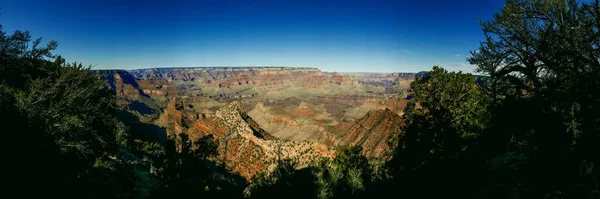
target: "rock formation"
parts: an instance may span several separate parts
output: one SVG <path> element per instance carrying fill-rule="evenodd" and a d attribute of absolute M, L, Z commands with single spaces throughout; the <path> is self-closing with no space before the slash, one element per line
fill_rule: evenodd
<path fill-rule="evenodd" d="M 167 129 L 167 133 L 171 136 L 176 136 L 182 133 L 187 133 L 192 141 L 205 135 L 212 134 L 215 139 L 218 143 L 218 150 L 219 154 L 216 160 L 221 163 L 228 169 L 244 177 L 249 180 L 255 175 L 262 172 L 268 174 L 276 168 L 278 160 L 289 159 L 296 163 L 298 168 L 306 167 L 311 163 L 323 158 L 332 157 L 332 153 L 323 145 L 305 141 L 286 141 L 276 139 L 265 132 L 256 132 L 262 130 L 246 113 L 240 102 L 235 101 L 223 107 L 217 111 L 214 118 L 197 119 L 189 128 L 184 127 L 185 110 L 178 110 L 175 97 L 169 104 L 157 122 L 160 125 L 166 125 Z"/>
<path fill-rule="evenodd" d="M 400 115 L 386 108 L 382 110 L 373 110 L 367 113 L 367 115 L 361 119 L 355 122 L 347 122 L 336 126 L 330 131 L 332 135 L 334 143 L 338 145 L 342 144 L 349 145 L 359 145 L 363 147 L 363 153 L 368 157 L 390 158 L 391 154 L 391 146 L 388 145 L 391 137 L 400 133 L 400 129 L 403 124 L 403 122 Z"/>
<path fill-rule="evenodd" d="M 139 115 L 146 115 L 142 122 L 155 124 L 164 128 L 169 136 L 177 136 L 185 133 L 192 140 L 211 134 L 218 143 L 219 155 L 215 159 L 229 169 L 249 179 L 256 174 L 262 172 L 269 173 L 281 159 L 293 159 L 299 167 L 305 167 L 311 162 L 324 157 L 331 157 L 337 145 L 362 145 L 364 155 L 374 158 L 387 158 L 391 149 L 387 142 L 393 136 L 399 133 L 399 128 L 402 124 L 401 116 L 407 103 L 406 92 L 414 78 L 425 76 L 425 73 L 349 73 L 323 72 L 315 68 L 270 67 L 205 67 L 201 68 L 161 68 L 130 70 L 115 70 L 99 71 L 115 91 L 118 105 Z"/>

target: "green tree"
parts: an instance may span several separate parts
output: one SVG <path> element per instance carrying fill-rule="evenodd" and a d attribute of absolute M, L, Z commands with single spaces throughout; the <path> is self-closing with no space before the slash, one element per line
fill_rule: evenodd
<path fill-rule="evenodd" d="M 532 1 L 520 0 L 508 0 L 501 11 L 495 14 L 492 20 L 480 22 L 486 39 L 467 61 L 477 66 L 476 71 L 486 74 L 490 77 L 486 85 L 481 87 L 488 91 L 489 97 L 495 104 L 489 109 L 494 118 L 487 133 L 485 145 L 488 153 L 490 166 L 496 173 L 489 178 L 499 179 L 488 188 L 489 195 L 511 194 L 513 192 L 526 197 L 542 197 L 552 195 L 580 198 L 598 197 L 599 186 L 595 181 L 598 177 L 598 165 L 600 148 L 597 144 L 600 140 L 600 95 L 600 44 L 600 16 L 599 1 L 581 2 L 573 0 Z"/>
<path fill-rule="evenodd" d="M 402 181 L 399 186 L 405 187 L 408 195 L 412 194 L 433 197 L 427 194 L 443 194 L 447 196 L 453 193 L 464 196 L 473 193 L 476 188 L 469 185 L 475 179 L 467 179 L 467 175 L 477 175 L 478 167 L 482 162 L 478 152 L 479 147 L 478 142 L 489 121 L 489 116 L 486 109 L 488 102 L 476 84 L 473 75 L 453 72 L 449 72 L 435 65 L 424 77 L 416 80 L 410 85 L 413 93 L 413 100 L 406 106 L 405 115 L 406 125 L 398 142 L 394 159 L 390 164 L 394 170 L 396 178 Z M 461 186 L 456 185 L 456 181 L 465 182 Z M 438 191 L 428 192 L 424 190 L 436 189 Z"/>
<path fill-rule="evenodd" d="M 284 197 L 301 198 L 368 198 L 373 197 L 367 191 L 373 184 L 374 177 L 371 165 L 366 157 L 362 154 L 362 148 L 359 146 L 341 146 L 336 149 L 336 157 L 332 159 L 326 158 L 322 159 L 317 163 L 306 168 L 297 170 L 292 160 L 287 159 L 278 161 L 278 167 L 269 175 L 261 174 L 254 177 L 249 187 L 246 191 L 246 195 L 252 198 L 280 198 Z"/>
<path fill-rule="evenodd" d="M 377 180 L 373 172 L 373 168 L 369 161 L 362 153 L 362 147 L 358 146 L 341 146 L 336 149 L 335 158 L 330 160 L 327 159 L 323 160 L 315 166 L 311 167 L 314 176 L 316 187 L 315 194 L 317 198 L 360 198 L 371 197 L 367 191 L 374 184 L 373 182 Z"/>
<path fill-rule="evenodd" d="M 32 40 L 28 31 L 16 31 L 11 35 L 7 35 L 0 25 L 0 108 L 3 118 L 0 122 L 5 134 L 1 144 L 5 159 L 4 178 L 8 185 L 3 188 L 3 194 L 27 198 L 34 197 L 88 198 L 92 197 L 123 198 L 147 196 L 156 184 L 146 168 L 127 149 L 127 134 L 124 127 L 115 117 L 114 94 L 96 74 L 80 64 L 66 64 L 63 58 L 52 53 L 58 42 L 52 41 L 43 47 L 41 39 Z"/>
<path fill-rule="evenodd" d="M 414 93 L 414 100 L 409 103 L 405 111 L 407 123 L 404 129 L 404 134 L 399 144 L 400 151 L 419 150 L 419 158 L 412 167 L 416 168 L 429 159 L 457 159 L 466 151 L 475 146 L 477 139 L 485 128 L 489 119 L 486 110 L 487 102 L 476 85 L 472 74 L 467 74 L 448 72 L 442 68 L 435 66 L 425 77 L 414 81 L 411 85 L 411 89 Z"/>

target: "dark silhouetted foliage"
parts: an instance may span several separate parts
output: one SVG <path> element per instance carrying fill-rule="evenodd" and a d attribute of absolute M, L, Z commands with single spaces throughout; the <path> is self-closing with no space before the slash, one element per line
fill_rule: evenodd
<path fill-rule="evenodd" d="M 390 161 L 367 159 L 359 146 L 342 146 L 336 148 L 335 158 L 327 158 L 300 170 L 293 160 L 280 160 L 275 171 L 255 176 L 250 183 L 214 162 L 219 143 L 212 136 L 206 136 L 190 141 L 184 132 L 170 138 L 159 137 L 142 140 L 143 131 L 164 132 L 164 129 L 139 123 L 136 114 L 116 108 L 114 93 L 98 74 L 77 63 L 67 64 L 64 58 L 52 54 L 58 43 L 53 41 L 42 47 L 41 39 L 32 40 L 29 32 L 17 31 L 8 36 L 0 25 L 0 107 L 2 132 L 3 178 L 2 195 L 23 198 L 208 198 L 385 198 L 389 197 L 422 198 L 600 198 L 599 170 L 600 158 L 600 31 L 600 1 L 551 0 L 547 1 L 508 0 L 492 20 L 480 22 L 486 39 L 467 59 L 481 76 L 448 71 L 436 65 L 427 73 L 419 73 L 406 94 L 411 101 L 405 109 L 403 133 L 393 139 L 394 155 Z M 133 105 L 137 113 L 156 115 L 152 107 L 142 104 Z"/>
<path fill-rule="evenodd" d="M 80 64 L 66 64 L 62 57 L 53 55 L 52 51 L 57 47 L 57 42 L 51 41 L 45 46 L 41 47 L 41 39 L 31 40 L 29 32 L 16 31 L 11 36 L 0 29 L 0 109 L 2 113 L 1 125 L 4 133 L 2 148 L 7 168 L 1 169 L 5 174 L 3 179 L 7 182 L 3 189 L 5 194 L 21 197 L 41 197 L 78 198 L 99 197 L 118 198 L 143 197 L 149 194 L 148 190 L 157 185 L 148 171 L 139 168 L 144 167 L 137 157 L 131 155 L 127 149 L 127 134 L 124 127 L 116 118 L 113 92 L 100 80 L 98 75 Z"/>

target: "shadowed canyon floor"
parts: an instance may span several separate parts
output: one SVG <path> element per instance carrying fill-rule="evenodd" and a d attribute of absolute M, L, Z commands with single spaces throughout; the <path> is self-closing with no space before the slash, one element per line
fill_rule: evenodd
<path fill-rule="evenodd" d="M 278 159 L 293 159 L 298 167 L 304 167 L 320 158 L 330 158 L 338 145 L 362 145 L 364 154 L 371 158 L 389 158 L 391 150 L 388 143 L 392 135 L 400 133 L 402 111 L 407 102 L 406 93 L 412 81 L 422 73 L 346 73 L 324 72 L 314 68 L 266 67 L 219 67 L 217 68 L 165 68 L 130 70 L 114 70 L 98 71 L 103 74 L 117 94 L 118 105 L 136 115 L 140 123 L 161 127 L 162 131 L 139 133 L 158 134 L 173 136 L 185 133 L 192 139 L 211 134 L 219 144 L 217 160 L 224 164 L 227 168 L 249 179 L 259 172 L 268 172 L 275 168 Z"/>

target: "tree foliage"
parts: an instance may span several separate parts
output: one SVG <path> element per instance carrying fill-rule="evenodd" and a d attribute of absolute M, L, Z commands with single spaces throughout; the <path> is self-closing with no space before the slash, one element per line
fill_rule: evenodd
<path fill-rule="evenodd" d="M 370 193 L 366 192 L 374 182 L 380 180 L 373 175 L 373 170 L 367 158 L 362 153 L 362 148 L 359 146 L 341 146 L 336 151 L 334 159 L 323 159 L 315 164 L 303 169 L 296 170 L 295 166 L 291 160 L 282 160 L 278 162 L 278 167 L 269 176 L 262 174 L 255 177 L 246 193 L 247 196 L 253 198 L 279 198 L 283 197 L 302 198 L 362 198 L 371 197 Z"/>
<path fill-rule="evenodd" d="M 245 183 L 238 177 L 226 173 L 225 169 L 218 165 L 211 159 L 217 155 L 217 144 L 211 135 L 207 136 L 201 137 L 194 141 L 189 140 L 187 134 L 181 134 L 168 140 L 164 149 L 164 153 L 160 152 L 152 152 L 147 154 L 159 154 L 154 160 L 158 175 L 161 182 L 161 187 L 154 196 L 161 198 L 175 197 L 192 198 L 205 197 L 214 198 L 218 197 L 235 198 L 242 197 L 241 190 Z"/>
<path fill-rule="evenodd" d="M 407 124 L 404 129 L 404 133 L 405 139 L 401 140 L 402 149 L 411 150 L 411 147 L 419 148 L 422 152 L 423 161 L 427 161 L 427 158 L 455 158 L 475 143 L 476 139 L 487 125 L 488 119 L 486 111 L 487 102 L 475 84 L 475 80 L 471 74 L 466 74 L 449 72 L 442 68 L 435 66 L 426 76 L 411 83 L 411 88 L 414 92 L 414 101 L 407 105 L 406 112 Z M 412 141 L 416 141 L 416 143 L 409 143 Z M 415 102 L 418 102 L 419 108 Z"/>
<path fill-rule="evenodd" d="M 490 166 L 493 173 L 492 178 L 502 179 L 493 183 L 486 190 L 490 195 L 499 194 L 514 194 L 527 197 L 540 197 L 553 195 L 579 198 L 598 197 L 598 184 L 594 182 L 598 175 L 596 171 L 600 149 L 596 144 L 599 140 L 600 121 L 599 106 L 600 80 L 599 43 L 600 11 L 598 1 L 590 2 L 580 2 L 572 0 L 537 1 L 525 1 L 511 0 L 506 2 L 501 12 L 495 14 L 493 20 L 480 22 L 486 39 L 467 61 L 478 66 L 476 70 L 489 76 L 489 81 L 482 87 L 494 103 L 489 109 L 494 119 L 486 132 L 485 144 Z"/>
<path fill-rule="evenodd" d="M 478 178 L 472 172 L 478 171 L 482 161 L 478 161 L 479 156 L 479 141 L 490 120 L 487 110 L 488 102 L 475 83 L 475 79 L 472 75 L 453 72 L 449 72 L 435 65 L 427 74 L 411 83 L 412 100 L 406 107 L 404 117 L 406 124 L 401 135 L 397 141 L 396 151 L 393 159 L 389 164 L 393 172 L 394 181 L 400 187 L 402 194 L 411 197 L 431 197 L 452 196 L 471 197 L 477 188 L 472 182 Z M 433 189 L 437 191 L 427 191 Z"/>
<path fill-rule="evenodd" d="M 245 196 L 255 198 L 364 198 L 394 195 L 415 198 L 459 197 L 464 198 L 599 198 L 600 189 L 598 167 L 600 159 L 600 1 L 579 2 L 574 0 L 507 0 L 502 9 L 492 20 L 480 22 L 486 38 L 468 59 L 482 76 L 447 71 L 435 65 L 428 73 L 419 73 L 408 94 L 413 98 L 405 109 L 403 133 L 394 139 L 395 151 L 393 159 L 383 166 L 363 156 L 359 146 L 344 146 L 336 148 L 335 159 L 326 159 L 299 171 L 291 160 L 281 160 L 270 175 L 258 175 L 249 183 Z M 165 145 L 130 138 L 128 127 L 117 119 L 114 94 L 96 73 L 78 63 L 67 63 L 63 58 L 52 53 L 58 43 L 53 41 L 43 45 L 41 39 L 32 40 L 28 31 L 17 31 L 9 35 L 0 27 L 0 111 L 3 117 L 0 121 L 4 134 L 1 144 L 5 159 L 2 170 L 8 185 L 3 187 L 2 194 L 33 198 L 46 197 L 73 198 L 215 197 L 226 198 L 241 197 L 247 183 L 214 162 L 218 144 L 211 136 L 190 141 L 185 133 L 168 139 Z"/>
<path fill-rule="evenodd" d="M 139 169 L 139 159 L 129 153 L 126 149 L 127 134 L 124 126 L 115 118 L 114 97 L 113 92 L 101 81 L 96 73 L 92 73 L 89 68 L 76 63 L 67 64 L 62 57 L 53 55 L 51 51 L 57 48 L 57 42 L 52 41 L 43 47 L 41 38 L 32 41 L 29 32 L 17 31 L 10 36 L 0 29 L 0 107 L 3 116 L 2 123 L 4 136 L 2 145 L 7 168 L 3 169 L 9 186 L 5 187 L 8 194 L 25 197 L 109 197 L 113 198 L 146 196 L 148 190 L 155 186 L 149 173 Z"/>
<path fill-rule="evenodd" d="M 480 21 L 486 39 L 477 51 L 472 51 L 468 61 L 477 66 L 476 72 L 487 75 L 475 83 L 472 76 L 448 72 L 436 67 L 411 85 L 415 101 L 407 106 L 405 117 L 407 124 L 400 139 L 395 157 L 391 164 L 398 187 L 407 187 L 408 193 L 420 196 L 434 196 L 424 190 L 438 190 L 464 197 L 533 198 L 597 198 L 599 191 L 597 164 L 600 152 L 598 145 L 600 117 L 598 110 L 600 87 L 599 46 L 600 36 L 599 29 L 600 7 L 598 2 L 579 2 L 570 0 L 533 1 L 525 0 L 508 0 L 501 11 L 491 21 Z M 422 182 L 418 178 L 427 178 L 435 183 Z M 455 182 L 460 182 L 461 187 L 453 186 Z"/>

